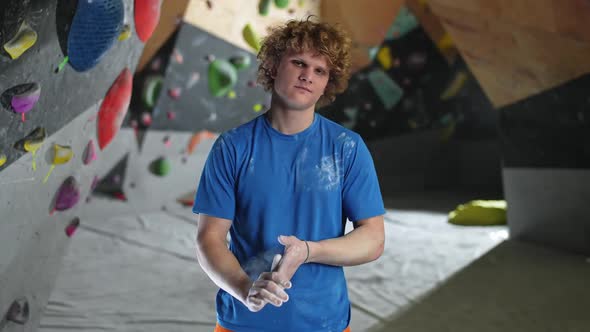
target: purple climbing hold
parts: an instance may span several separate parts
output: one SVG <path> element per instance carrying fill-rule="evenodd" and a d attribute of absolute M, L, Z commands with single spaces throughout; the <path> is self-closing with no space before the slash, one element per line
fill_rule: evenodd
<path fill-rule="evenodd" d="M 96 154 L 94 145 L 93 140 L 90 140 L 86 148 L 84 155 L 84 159 L 83 161 L 84 165 L 88 165 L 89 164 L 96 159 Z"/>
<path fill-rule="evenodd" d="M 16 113 L 22 114 L 30 111 L 35 105 L 38 101 L 40 97 L 41 88 L 38 83 L 27 83 L 12 87 L 4 92 L 1 97 L 3 106 L 14 111 Z"/>
<path fill-rule="evenodd" d="M 70 176 L 64 181 L 58 191 L 55 204 L 55 210 L 62 211 L 70 209 L 78 203 L 80 195 L 79 190 L 79 186 L 77 182 L 74 177 Z"/>

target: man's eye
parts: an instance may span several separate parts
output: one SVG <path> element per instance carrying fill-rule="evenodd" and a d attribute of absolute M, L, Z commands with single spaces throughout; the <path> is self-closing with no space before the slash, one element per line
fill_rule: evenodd
<path fill-rule="evenodd" d="M 304 65 L 303 64 L 301 61 L 294 61 L 294 63 L 295 65 L 300 67 Z"/>

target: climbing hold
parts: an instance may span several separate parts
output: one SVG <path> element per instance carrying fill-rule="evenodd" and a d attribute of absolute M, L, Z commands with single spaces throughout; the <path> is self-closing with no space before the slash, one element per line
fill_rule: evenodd
<path fill-rule="evenodd" d="M 383 104 L 385 108 L 389 110 L 399 102 L 402 97 L 404 92 L 396 82 L 388 75 L 382 70 L 376 69 L 368 73 L 368 79 L 371 85 Z"/>
<path fill-rule="evenodd" d="M 45 129 L 41 127 L 37 127 L 37 128 L 24 138 L 18 141 L 14 144 L 14 148 L 20 150 L 24 152 L 31 152 L 32 156 L 32 169 L 36 171 L 36 154 L 37 150 L 41 147 L 46 137 Z"/>
<path fill-rule="evenodd" d="M 468 79 L 468 75 L 465 71 L 461 70 L 461 71 L 457 72 L 450 83 L 445 90 L 441 93 L 440 98 L 442 100 L 446 100 L 456 96 L 463 87 Z"/>
<path fill-rule="evenodd" d="M 261 0 L 259 1 L 258 10 L 260 15 L 263 16 L 267 16 L 269 12 L 270 8 L 270 5 L 272 0 Z"/>
<path fill-rule="evenodd" d="M 38 35 L 27 23 L 23 21 L 18 31 L 14 37 L 4 45 L 4 50 L 10 55 L 12 59 L 17 59 L 19 57 L 36 43 Z"/>
<path fill-rule="evenodd" d="M 211 10 L 213 7 L 212 1 L 210 0 L 206 0 L 206 4 L 209 10 Z"/>
<path fill-rule="evenodd" d="M 416 53 L 412 53 L 407 59 L 406 62 L 409 68 L 413 70 L 419 70 L 423 68 L 426 62 L 427 56 L 425 53 L 419 52 L 414 52 Z"/>
<path fill-rule="evenodd" d="M 231 99 L 235 99 L 237 97 L 236 92 L 232 90 L 233 91 L 229 91 L 228 94 L 228 98 Z"/>
<path fill-rule="evenodd" d="M 7 158 L 6 154 L 2 154 L 4 153 L 0 154 L 0 167 L 4 165 L 6 163 L 7 159 Z"/>
<path fill-rule="evenodd" d="M 242 33 L 243 37 L 247 44 L 251 47 L 257 52 L 259 52 L 261 47 L 261 43 L 259 38 L 255 31 L 254 31 L 252 27 L 249 23 L 244 26 Z"/>
<path fill-rule="evenodd" d="M 80 225 L 80 221 L 79 217 L 75 217 L 68 225 L 65 229 L 65 234 L 66 232 L 67 237 L 71 237 L 79 226 Z"/>
<path fill-rule="evenodd" d="M 150 113 L 148 112 L 143 112 L 141 117 L 141 121 L 144 126 L 148 127 L 151 125 L 152 121 L 152 117 Z"/>
<path fill-rule="evenodd" d="M 298 5 L 300 8 L 304 7 L 305 3 L 305 0 L 298 0 Z"/>
<path fill-rule="evenodd" d="M 61 63 L 60 63 L 55 71 L 57 73 L 62 71 L 65 66 L 68 62 L 69 61 L 69 57 L 67 56 L 65 56 Z"/>
<path fill-rule="evenodd" d="M 176 113 L 173 111 L 167 111 L 167 118 L 170 120 L 174 120 L 176 117 Z"/>
<path fill-rule="evenodd" d="M 150 171 L 154 174 L 158 176 L 166 176 L 170 171 L 171 167 L 170 163 L 168 159 L 164 157 L 160 157 L 152 162 L 150 166 Z"/>
<path fill-rule="evenodd" d="M 231 64 L 238 70 L 242 70 L 247 68 L 250 66 L 251 62 L 250 56 L 246 54 L 241 54 L 230 58 L 230 59 Z"/>
<path fill-rule="evenodd" d="M 92 139 L 88 143 L 86 148 L 84 152 L 83 161 L 84 165 L 88 165 L 89 164 L 97 158 L 96 156 L 95 147 Z"/>
<path fill-rule="evenodd" d="M 38 128 L 36 129 L 24 140 L 23 145 L 23 150 L 27 152 L 35 152 L 40 148 L 44 141 L 46 136 L 45 137 L 45 132 L 44 128 Z"/>
<path fill-rule="evenodd" d="M 283 9 L 288 7 L 289 3 L 289 0 L 274 0 L 275 5 L 279 8 Z"/>
<path fill-rule="evenodd" d="M 184 62 L 184 58 L 181 52 L 176 48 L 173 49 L 172 55 L 174 59 L 177 63 L 182 64 Z"/>
<path fill-rule="evenodd" d="M 464 204 L 458 205 L 456 209 L 452 211 L 448 214 L 448 222 L 453 224 L 466 226 L 471 225 L 481 226 L 498 225 L 506 224 L 507 220 L 506 216 L 507 204 L 505 200 L 474 200 Z"/>
<path fill-rule="evenodd" d="M 98 114 L 98 144 L 101 150 L 105 148 L 112 140 L 119 130 L 122 122 L 127 112 L 131 97 L 133 77 L 131 71 L 126 67 L 119 75 L 108 91 L 103 101 Z"/>
<path fill-rule="evenodd" d="M 440 51 L 444 53 L 454 47 L 454 44 L 452 40 L 450 35 L 446 31 L 445 34 L 439 39 L 437 43 L 437 47 Z"/>
<path fill-rule="evenodd" d="M 187 152 L 188 154 L 192 154 L 198 145 L 205 139 L 213 139 L 217 137 L 217 135 L 211 132 L 206 130 L 202 130 L 194 134 L 189 141 L 187 148 Z"/>
<path fill-rule="evenodd" d="M 168 90 L 168 94 L 171 98 L 176 99 L 180 98 L 181 93 L 181 89 L 179 87 L 175 87 Z"/>
<path fill-rule="evenodd" d="M 413 30 L 417 28 L 420 24 L 418 20 L 406 6 L 402 6 L 399 11 L 391 26 L 386 33 L 385 40 L 392 39 L 396 39 L 401 37 Z"/>
<path fill-rule="evenodd" d="M 237 81 L 237 72 L 235 68 L 232 64 L 225 60 L 220 59 L 214 61 L 209 65 L 208 76 L 208 80 L 209 90 L 212 95 L 216 97 L 220 97 L 225 95 L 233 88 Z"/>
<path fill-rule="evenodd" d="M 200 78 L 200 74 L 197 72 L 193 72 L 190 77 L 186 85 L 186 89 L 190 89 L 198 82 Z"/>
<path fill-rule="evenodd" d="M 27 83 L 15 86 L 7 90 L 2 94 L 1 98 L 1 102 L 4 107 L 12 110 L 16 113 L 23 114 L 29 112 L 34 106 L 38 101 L 40 97 L 41 88 L 38 83 Z"/>
<path fill-rule="evenodd" d="M 55 204 L 55 209 L 59 211 L 67 210 L 71 208 L 76 205 L 79 199 L 79 185 L 74 177 L 70 176 L 63 182 L 58 191 Z"/>
<path fill-rule="evenodd" d="M 118 40 L 120 41 L 124 41 L 131 37 L 131 28 L 129 24 L 125 24 L 122 29 L 120 34 L 119 35 Z"/>
<path fill-rule="evenodd" d="M 124 12 L 123 0 L 94 0 L 92 1 L 78 1 L 76 10 L 72 21 L 67 40 L 67 53 L 70 65 L 77 71 L 81 72 L 86 71 L 94 67 L 114 44 L 121 32 L 123 26 Z"/>
<path fill-rule="evenodd" d="M 256 82 L 251 80 L 247 82 L 248 87 L 254 87 L 256 86 Z"/>
<path fill-rule="evenodd" d="M 291 15 L 295 14 L 295 9 L 294 8 L 290 8 L 288 11 L 289 14 Z"/>
<path fill-rule="evenodd" d="M 136 31 L 139 38 L 142 42 L 146 42 L 150 38 L 154 31 L 158 23 L 160 16 L 160 0 L 135 0 L 134 12 L 135 24 Z"/>
<path fill-rule="evenodd" d="M 144 86 L 142 97 L 144 105 L 150 109 L 154 107 L 159 96 L 162 88 L 163 82 L 163 77 L 160 75 L 153 75 L 148 77 L 147 77 L 145 81 Z"/>
<path fill-rule="evenodd" d="M 253 107 L 254 112 L 260 112 L 262 109 L 263 108 L 261 104 L 255 104 Z"/>
<path fill-rule="evenodd" d="M 377 58 L 382 67 L 386 70 L 389 70 L 392 66 L 392 62 L 391 51 L 389 47 L 385 46 L 379 50 L 377 54 Z"/>
<path fill-rule="evenodd" d="M 73 154 L 73 149 L 69 146 L 62 146 L 54 143 L 54 154 L 53 158 L 52 163 L 48 172 L 43 181 L 43 183 L 46 183 L 50 175 L 54 169 L 56 165 L 64 164 L 68 162 L 72 158 Z"/>
<path fill-rule="evenodd" d="M 60 164 L 64 164 L 70 161 L 73 156 L 73 151 L 71 147 L 69 146 L 64 146 L 56 144 L 54 144 L 54 153 L 53 164 L 59 165 Z"/>
<path fill-rule="evenodd" d="M 215 61 L 216 57 L 215 59 L 215 55 L 211 54 L 209 54 L 205 56 L 205 60 L 209 62 L 211 62 Z"/>

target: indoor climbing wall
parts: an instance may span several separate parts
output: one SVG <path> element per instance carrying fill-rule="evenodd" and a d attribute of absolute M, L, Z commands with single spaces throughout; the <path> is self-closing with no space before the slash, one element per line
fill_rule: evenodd
<path fill-rule="evenodd" d="M 499 191 L 501 186 L 499 148 L 496 140 L 498 115 L 463 60 L 458 54 L 451 39 L 435 16 L 425 8 L 421 1 L 416 1 L 400 7 L 395 18 L 389 24 L 384 38 L 379 45 L 369 50 L 370 64 L 362 68 L 351 76 L 348 90 L 336 98 L 334 103 L 319 110 L 322 114 L 359 133 L 372 145 L 374 157 L 385 188 L 398 188 L 402 190 L 421 190 L 429 187 L 446 188 L 472 187 L 480 190 Z"/>
<path fill-rule="evenodd" d="M 565 1 L 550 0 L 509 2 L 505 1 L 428 0 L 427 5 L 441 20 L 461 54 L 500 116 L 499 130 L 501 135 L 504 191 L 508 205 L 508 220 L 511 236 L 586 254 L 590 253 L 590 231 L 588 220 L 590 192 L 587 186 L 590 176 L 590 121 L 588 91 L 590 80 L 590 36 L 587 23 L 590 18 L 590 2 L 581 0 Z"/>
<path fill-rule="evenodd" d="M 110 167 L 110 152 L 130 103 L 134 70 L 145 42 L 150 36 L 158 19 L 160 1 L 106 0 L 81 1 L 69 0 L 5 0 L 0 5 L 0 94 L 0 272 L 0 331 L 35 331 L 49 295 L 69 239 L 83 221 L 78 217 L 82 205 L 86 203 L 100 169 Z"/>
<path fill-rule="evenodd" d="M 586 1 L 525 0 L 516 3 L 496 0 L 428 0 L 427 4 L 440 19 L 478 80 L 494 106 L 499 107 L 512 103 L 590 72 L 590 35 L 587 28 L 587 23 L 590 18 L 590 3 Z"/>
<path fill-rule="evenodd" d="M 182 20 L 245 50 L 256 51 L 256 39 L 263 37 L 269 27 L 283 23 L 290 19 L 304 19 L 311 15 L 320 16 L 320 10 L 321 0 L 228 0 L 224 1 L 202 0 L 191 0 Z"/>

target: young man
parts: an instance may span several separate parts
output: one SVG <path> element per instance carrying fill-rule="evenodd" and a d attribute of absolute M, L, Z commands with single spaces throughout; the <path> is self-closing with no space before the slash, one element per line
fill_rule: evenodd
<path fill-rule="evenodd" d="M 376 174 L 370 153 L 359 135 L 315 113 L 315 105 L 332 102 L 336 94 L 345 90 L 349 76 L 350 58 L 349 54 L 350 40 L 339 28 L 307 20 L 290 22 L 273 30 L 265 40 L 258 56 L 260 61 L 258 82 L 273 93 L 270 108 L 266 113 L 243 125 L 222 134 L 215 143 L 206 162 L 197 191 L 193 211 L 199 214 L 197 241 L 197 255 L 201 267 L 220 288 L 216 299 L 218 324 L 215 331 L 257 332 L 264 331 L 304 331 L 308 332 L 349 331 L 350 308 L 343 266 L 359 265 L 377 259 L 382 253 L 384 244 L 383 203 Z M 351 220 L 355 229 L 344 235 L 346 219 Z M 229 231 L 231 239 L 228 250 L 226 238 Z"/>

